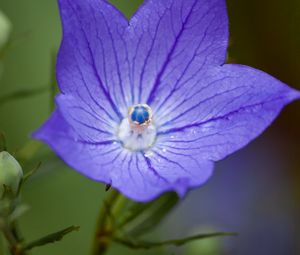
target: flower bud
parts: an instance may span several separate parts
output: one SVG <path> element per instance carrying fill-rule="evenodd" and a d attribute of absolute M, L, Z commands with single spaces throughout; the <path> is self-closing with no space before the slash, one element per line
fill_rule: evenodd
<path fill-rule="evenodd" d="M 0 152 L 0 198 L 2 198 L 4 194 L 5 190 L 5 187 L 7 187 L 11 193 L 14 197 L 17 193 L 19 188 L 20 182 L 23 176 L 23 172 L 21 167 L 20 165 L 13 156 L 11 156 L 8 152 L 4 151 Z"/>
<path fill-rule="evenodd" d="M 0 11 L 0 50 L 2 49 L 7 42 L 8 41 L 11 29 L 11 24 L 10 22 L 1 10 Z"/>

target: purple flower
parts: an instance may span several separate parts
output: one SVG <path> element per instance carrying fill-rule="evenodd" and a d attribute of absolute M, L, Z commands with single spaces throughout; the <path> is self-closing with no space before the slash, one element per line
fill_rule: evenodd
<path fill-rule="evenodd" d="M 105 0 L 60 0 L 59 4 L 63 27 L 63 38 L 57 61 L 57 77 L 61 93 L 56 99 L 57 108 L 49 120 L 35 133 L 35 137 L 45 142 L 69 165 L 84 175 L 94 180 L 110 184 L 127 196 L 137 201 L 149 201 L 165 191 L 175 190 L 179 195 L 184 195 L 187 189 L 201 185 L 211 176 L 214 163 L 246 145 L 266 128 L 280 112 L 284 105 L 300 97 L 300 93 L 261 71 L 245 66 L 228 64 L 224 64 L 228 42 L 228 23 L 225 0 L 147 0 L 129 21 L 117 10 Z"/>

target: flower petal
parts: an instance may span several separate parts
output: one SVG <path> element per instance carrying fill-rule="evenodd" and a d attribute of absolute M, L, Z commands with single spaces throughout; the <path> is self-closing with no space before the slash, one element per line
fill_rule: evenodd
<path fill-rule="evenodd" d="M 103 109 L 106 109 L 111 116 L 117 121 L 121 120 L 123 115 L 127 112 L 127 107 L 125 91 L 129 85 L 127 81 L 127 72 L 121 72 L 121 70 L 128 70 L 128 65 L 126 43 L 123 37 L 125 30 L 128 26 L 128 21 L 122 14 L 106 1 L 100 0 L 59 0 L 60 11 L 63 27 L 63 38 L 58 57 L 57 66 L 57 77 L 60 89 L 62 93 L 75 95 L 79 94 L 88 102 L 101 110 L 105 118 L 109 118 Z"/>
<path fill-rule="evenodd" d="M 189 187 L 198 186 L 206 181 L 212 172 L 213 163 L 209 161 L 203 161 L 199 162 L 183 154 L 177 155 L 176 158 L 180 163 L 169 160 L 165 157 L 173 156 L 159 152 L 159 146 L 150 156 L 141 152 L 131 152 L 125 149 L 118 143 L 112 140 L 104 140 L 97 143 L 82 141 L 79 135 L 70 126 L 65 120 L 59 110 L 56 110 L 51 117 L 34 135 L 35 138 L 41 140 L 46 143 L 70 166 L 82 174 L 94 180 L 109 183 L 114 187 L 130 198 L 142 202 L 149 201 L 166 191 L 176 191 L 179 195 L 183 196 Z"/>
<path fill-rule="evenodd" d="M 184 195 L 188 188 L 202 185 L 212 174 L 213 162 L 222 158 L 242 147 L 263 131 L 277 115 L 284 105 L 299 97 L 300 94 L 273 78 L 262 72 L 248 67 L 235 65 L 224 65 L 227 44 L 228 28 L 225 0 L 168 0 L 160 1 L 148 0 L 133 17 L 129 23 L 114 7 L 104 0 L 59 0 L 61 14 L 63 25 L 63 39 L 58 58 L 57 69 L 57 77 L 62 94 L 57 97 L 58 108 L 44 125 L 34 136 L 50 145 L 57 154 L 69 165 L 89 178 L 110 184 L 127 196 L 138 201 L 149 201 L 163 192 L 174 190 L 180 195 Z M 116 127 L 127 113 L 127 108 L 136 103 L 147 103 L 154 111 L 154 123 L 159 131 L 155 145 L 145 152 L 140 151 L 132 152 L 122 147 L 121 143 L 114 140 Z"/>
<path fill-rule="evenodd" d="M 160 1 L 148 0 L 137 12 L 130 21 L 129 46 L 129 55 L 132 60 L 131 73 L 133 100 L 134 103 L 146 103 L 152 106 L 169 92 L 171 87 L 182 79 L 183 72 L 185 75 L 184 79 L 190 78 L 201 70 L 203 66 L 219 65 L 224 63 L 226 54 L 228 35 L 228 25 L 225 0 L 168 0 Z M 158 91 L 164 90 L 165 94 Z"/>
<path fill-rule="evenodd" d="M 116 124 L 112 119 L 103 117 L 99 108 L 93 108 L 88 102 L 84 102 L 81 98 L 70 95 L 59 94 L 56 98 L 56 102 L 61 113 L 64 118 L 82 140 L 84 141 L 96 143 L 103 140 L 111 140 L 115 138 L 115 133 L 117 129 Z M 107 109 L 102 109 L 105 111 Z"/>
<path fill-rule="evenodd" d="M 182 93 L 180 98 L 172 97 L 173 106 L 163 110 L 160 114 L 158 121 L 160 124 L 159 133 L 160 139 L 163 139 L 165 149 L 174 149 L 195 155 L 199 158 L 213 160 L 219 160 L 249 143 L 253 139 L 269 126 L 285 105 L 294 100 L 300 98 L 300 93 L 290 88 L 276 79 L 261 71 L 249 67 L 238 65 L 225 65 L 210 70 L 202 79 L 200 83 L 184 93 Z"/>
<path fill-rule="evenodd" d="M 120 191 L 128 197 L 136 201 L 146 202 L 155 198 L 164 192 L 171 191 L 176 191 L 180 196 L 184 196 L 189 188 L 200 186 L 202 184 L 211 176 L 213 168 L 213 162 L 205 160 L 199 162 L 192 157 L 181 154 L 176 155 L 166 152 L 162 152 L 157 149 L 145 154 L 143 152 L 135 153 L 127 152 L 123 151 L 123 158 L 121 155 L 119 161 L 115 163 L 115 167 L 111 174 L 112 186 Z"/>
<path fill-rule="evenodd" d="M 122 148 L 119 144 L 112 140 L 103 140 L 97 143 L 91 143 L 80 140 L 80 135 L 79 137 L 65 120 L 59 110 L 56 110 L 44 125 L 37 131 L 33 135 L 33 137 L 42 141 L 49 145 L 56 153 L 59 156 L 70 166 L 91 179 L 108 183 L 111 181 L 110 176 L 109 169 L 102 168 L 101 165 L 111 160 Z"/>

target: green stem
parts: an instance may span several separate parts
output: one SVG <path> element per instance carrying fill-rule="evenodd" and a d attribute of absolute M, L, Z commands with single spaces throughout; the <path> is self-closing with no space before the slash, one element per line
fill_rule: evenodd
<path fill-rule="evenodd" d="M 113 218 L 115 214 L 113 213 L 113 209 L 115 209 L 118 201 L 121 197 L 120 193 L 119 192 L 115 190 L 111 190 L 109 196 L 104 202 L 99 214 L 97 223 L 92 252 L 91 254 L 94 255 L 101 255 L 105 254 L 112 240 L 113 230 Z"/>
<path fill-rule="evenodd" d="M 28 254 L 26 252 L 22 250 L 22 244 L 23 240 L 18 229 L 18 222 L 10 217 L 16 208 L 16 204 L 18 203 L 18 198 L 9 198 L 5 197 L 4 202 L 8 204 L 7 205 L 3 211 L 1 216 L 2 216 L 0 220 L 0 231 L 2 231 L 5 238 L 8 244 L 10 253 L 12 255 L 24 255 Z M 5 199 L 10 199 L 8 200 Z"/>
<path fill-rule="evenodd" d="M 19 237 L 18 230 L 17 231 L 16 223 L 11 223 L 13 224 L 5 224 L 4 229 L 3 227 L 3 232 L 6 239 L 8 241 L 11 255 L 24 255 L 28 254 L 26 252 L 22 250 L 21 238 Z"/>

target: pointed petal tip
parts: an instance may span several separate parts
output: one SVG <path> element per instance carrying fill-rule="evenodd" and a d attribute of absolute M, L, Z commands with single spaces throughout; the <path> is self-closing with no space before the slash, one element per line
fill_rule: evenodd
<path fill-rule="evenodd" d="M 286 104 L 291 103 L 300 99 L 300 91 L 296 89 L 289 87 L 288 88 L 289 91 L 287 93 L 287 100 Z"/>
<path fill-rule="evenodd" d="M 294 96 L 293 100 L 299 100 L 300 98 L 300 91 L 298 90 L 293 90 L 293 94 Z"/>
<path fill-rule="evenodd" d="M 57 136 L 57 134 L 55 134 L 55 129 L 59 127 L 64 128 L 65 128 L 65 124 L 62 120 L 61 116 L 58 110 L 55 110 L 47 120 L 37 129 L 30 134 L 30 137 L 33 139 L 42 141 L 46 143 L 48 143 L 48 141 L 54 140 Z"/>
<path fill-rule="evenodd" d="M 30 137 L 35 140 L 42 140 L 43 138 L 43 126 L 41 126 L 41 127 L 34 131 L 30 134 Z"/>

